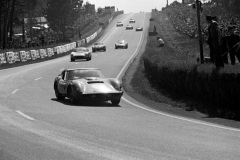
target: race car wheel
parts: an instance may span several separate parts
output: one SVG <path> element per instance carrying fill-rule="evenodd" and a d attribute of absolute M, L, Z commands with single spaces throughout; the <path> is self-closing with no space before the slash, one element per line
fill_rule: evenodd
<path fill-rule="evenodd" d="M 117 49 L 117 46 L 115 44 L 115 49 Z"/>
<path fill-rule="evenodd" d="M 90 61 L 91 59 L 91 57 L 89 57 L 85 60 Z"/>
<path fill-rule="evenodd" d="M 71 87 L 70 89 L 69 87 L 68 92 L 68 96 L 71 103 L 76 104 L 77 102 L 76 98 L 75 100 L 74 94 Z"/>
<path fill-rule="evenodd" d="M 95 52 L 94 48 L 93 50 L 92 48 L 92 52 Z"/>
<path fill-rule="evenodd" d="M 58 90 L 56 84 L 54 87 L 56 97 L 58 100 L 62 100 L 66 98 L 60 94 Z"/>
<path fill-rule="evenodd" d="M 129 48 L 128 47 L 128 45 L 126 45 L 125 49 Z"/>
<path fill-rule="evenodd" d="M 106 48 L 104 48 L 104 51 L 106 51 Z"/>
<path fill-rule="evenodd" d="M 73 58 L 71 58 L 71 61 L 75 61 L 75 59 Z"/>
<path fill-rule="evenodd" d="M 111 100 L 111 103 L 114 105 L 118 105 L 120 103 L 120 99 L 116 100 Z"/>

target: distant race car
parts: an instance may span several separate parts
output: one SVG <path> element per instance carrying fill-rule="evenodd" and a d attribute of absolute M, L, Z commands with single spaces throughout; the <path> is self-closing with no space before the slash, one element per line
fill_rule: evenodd
<path fill-rule="evenodd" d="M 117 27 L 122 26 L 123 26 L 123 23 L 121 22 L 117 22 L 116 25 Z"/>
<path fill-rule="evenodd" d="M 115 49 L 122 48 L 123 48 L 127 49 L 128 47 L 128 42 L 124 40 L 120 40 L 116 43 L 115 44 Z"/>
<path fill-rule="evenodd" d="M 92 57 L 91 51 L 87 48 L 84 47 L 81 47 L 77 48 L 73 49 L 73 50 L 70 55 L 70 59 L 71 61 L 75 61 L 77 59 L 87 59 L 85 60 L 90 61 Z"/>
<path fill-rule="evenodd" d="M 54 81 L 54 86 L 55 94 L 58 100 L 62 100 L 66 97 L 68 97 L 69 98 L 71 103 L 83 102 L 88 101 L 108 101 L 110 100 L 113 105 L 118 105 L 120 102 L 121 98 L 123 94 L 123 90 L 121 82 L 116 79 L 112 78 L 105 78 L 99 68 L 77 68 L 75 69 L 66 69 L 62 71 L 62 73 L 57 76 Z"/>
<path fill-rule="evenodd" d="M 129 22 L 130 23 L 135 23 L 135 20 L 134 19 L 130 19 Z"/>
<path fill-rule="evenodd" d="M 127 25 L 126 28 L 126 30 L 130 30 L 134 28 L 133 27 L 132 25 Z"/>
<path fill-rule="evenodd" d="M 161 47 L 163 47 L 165 44 L 163 40 L 164 39 L 158 38 L 157 43 L 158 41 L 158 46 Z"/>
<path fill-rule="evenodd" d="M 92 52 L 98 51 L 101 50 L 99 51 L 103 50 L 101 51 L 106 51 L 106 47 L 103 43 L 99 42 L 98 42 L 94 43 L 94 45 L 92 47 Z"/>
<path fill-rule="evenodd" d="M 143 31 L 143 27 L 140 26 L 136 28 L 136 31 Z"/>

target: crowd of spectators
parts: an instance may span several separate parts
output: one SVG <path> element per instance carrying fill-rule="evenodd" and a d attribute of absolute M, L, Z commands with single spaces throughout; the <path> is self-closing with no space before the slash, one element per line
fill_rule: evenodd
<path fill-rule="evenodd" d="M 196 9 L 193 8 L 192 5 L 177 3 L 173 3 L 173 4 L 165 8 L 165 10 L 171 20 L 175 26 L 177 30 L 188 35 L 193 38 L 198 37 L 198 33 L 197 14 Z M 236 30 L 240 32 L 240 17 L 227 12 L 224 8 L 213 3 L 206 3 L 202 5 L 201 19 L 202 33 L 203 35 L 205 40 L 207 40 L 208 33 L 207 29 L 208 25 L 205 18 L 206 16 L 210 15 L 216 18 L 223 34 L 227 34 L 228 28 L 228 26 L 233 22 L 236 26 Z"/>
<path fill-rule="evenodd" d="M 227 53 L 230 52 L 230 59 L 233 66 L 235 63 L 235 57 L 240 58 L 240 51 L 239 47 L 236 47 L 237 43 L 239 46 L 240 28 L 240 17 L 227 11 L 221 6 L 217 6 L 216 4 L 210 2 L 202 4 L 201 9 L 201 20 L 200 22 L 203 40 L 203 42 L 208 43 L 211 49 L 210 39 L 210 31 L 209 27 L 211 23 L 206 20 L 206 17 L 210 18 L 213 22 L 217 24 L 217 28 L 219 29 L 220 37 L 221 41 L 219 46 L 220 50 L 218 51 L 224 59 L 222 59 L 224 63 L 228 63 Z M 198 32 L 197 13 L 196 9 L 191 5 L 187 4 L 183 4 L 175 2 L 169 6 L 164 9 L 172 22 L 176 28 L 180 32 L 188 35 L 192 38 L 196 38 L 199 37 Z M 216 64 L 218 63 L 214 57 L 210 57 L 212 62 Z M 235 53 L 231 53 L 233 50 L 233 45 L 235 48 Z"/>

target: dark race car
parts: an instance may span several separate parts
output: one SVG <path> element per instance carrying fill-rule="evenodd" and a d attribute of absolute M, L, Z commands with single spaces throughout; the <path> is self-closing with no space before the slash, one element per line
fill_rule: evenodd
<path fill-rule="evenodd" d="M 55 94 L 58 100 L 62 100 L 66 97 L 68 97 L 72 103 L 88 101 L 108 101 L 110 100 L 113 105 L 117 105 L 120 103 L 121 97 L 123 94 L 123 90 L 121 82 L 116 79 L 112 78 L 105 78 L 100 70 L 101 69 L 93 68 L 78 68 L 74 69 L 67 69 L 65 70 L 55 78 L 54 82 L 54 86 Z"/>
<path fill-rule="evenodd" d="M 106 47 L 103 43 L 99 42 L 98 42 L 94 43 L 94 45 L 92 47 L 92 52 L 99 51 L 106 51 Z"/>

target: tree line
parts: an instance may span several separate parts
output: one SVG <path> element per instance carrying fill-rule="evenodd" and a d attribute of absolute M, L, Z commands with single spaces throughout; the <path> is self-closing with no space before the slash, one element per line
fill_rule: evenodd
<path fill-rule="evenodd" d="M 14 32 L 14 27 L 20 27 L 21 29 L 23 43 L 25 40 L 25 32 L 26 28 L 24 18 L 27 18 L 28 20 L 31 40 L 32 40 L 32 27 L 34 24 L 34 17 L 46 17 L 48 24 L 53 31 L 61 34 L 64 39 L 64 32 L 67 27 L 71 27 L 76 24 L 80 16 L 87 13 L 90 5 L 88 2 L 83 6 L 83 0 L 0 0 L 0 47 L 4 50 L 7 46 L 7 44 L 13 40 Z"/>

